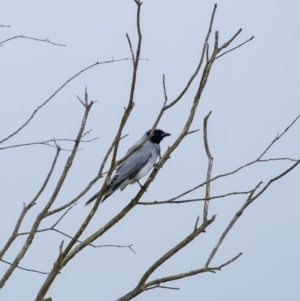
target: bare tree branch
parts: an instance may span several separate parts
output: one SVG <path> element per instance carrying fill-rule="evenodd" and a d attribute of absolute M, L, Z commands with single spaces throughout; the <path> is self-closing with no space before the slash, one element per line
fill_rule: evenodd
<path fill-rule="evenodd" d="M 127 58 L 126 58 L 124 59 L 120 59 L 114 60 L 114 59 L 106 61 L 101 62 L 97 62 L 83 69 L 69 79 L 58 89 L 45 101 L 39 106 L 34 111 L 32 114 L 24 124 L 20 126 L 17 130 L 5 138 L 0 141 L 0 144 L 4 142 L 12 137 L 18 133 L 34 118 L 35 114 L 49 102 L 52 98 L 70 82 L 75 78 L 79 76 L 82 73 L 96 66 L 105 64 L 118 62 L 123 61 L 132 60 Z"/>
<path fill-rule="evenodd" d="M 70 238 L 68 239 L 73 239 L 73 237 L 55 228 L 59 223 L 69 212 L 77 203 L 75 203 L 67 209 L 57 221 L 50 227 L 42 229 L 36 231 L 36 233 L 39 233 L 49 231 L 53 231 L 58 233 L 64 236 Z M 90 244 L 88 245 L 94 248 L 110 247 L 123 248 L 129 248 L 132 252 L 136 254 L 137 253 L 133 250 L 132 245 L 117 245 L 113 244 L 99 245 Z M 23 233 L 18 233 L 18 235 L 16 236 L 28 235 L 31 233 L 29 232 L 21 232 Z M 80 243 L 83 241 L 77 240 L 78 243 Z"/>
<path fill-rule="evenodd" d="M 91 102 L 86 108 L 84 114 L 78 134 L 71 154 L 68 159 L 66 163 L 63 171 L 58 182 L 54 191 L 49 201 L 38 215 L 26 240 L 23 246 L 14 260 L 11 266 L 6 272 L 0 281 L 0 289 L 5 285 L 5 283 L 21 260 L 26 253 L 31 244 L 32 243 L 39 226 L 44 217 L 46 216 L 49 209 L 55 201 L 58 194 L 62 186 L 71 167 L 79 146 L 79 141 L 82 136 L 86 123 L 89 112 L 94 102 Z M 87 92 L 84 93 L 87 99 Z M 54 266 L 55 270 L 57 267 L 55 264 Z M 40 300 L 41 298 L 37 299 Z"/>
<path fill-rule="evenodd" d="M 137 205 L 172 204 L 180 204 L 198 201 L 204 201 L 203 216 L 203 223 L 199 226 L 199 215 L 193 225 L 192 232 L 152 264 L 144 273 L 138 282 L 137 286 L 118 300 L 130 300 L 145 291 L 157 288 L 177 290 L 180 288 L 161 285 L 164 283 L 206 272 L 214 273 L 238 259 L 243 254 L 241 253 L 220 265 L 212 268 L 210 264 L 226 236 L 248 205 L 265 192 L 271 184 L 290 172 L 299 164 L 300 160 L 288 158 L 277 158 L 261 159 L 275 142 L 281 138 L 296 121 L 300 114 L 282 134 L 276 137 L 258 159 L 239 167 L 231 172 L 211 178 L 213 161 L 208 142 L 207 123 L 211 112 L 204 118 L 203 135 L 205 149 L 208 160 L 208 165 L 205 182 L 169 200 L 157 202 L 139 202 L 145 191 L 155 179 L 159 171 L 179 145 L 187 136 L 200 130 L 191 130 L 193 121 L 213 65 L 217 59 L 249 42 L 253 37 L 237 46 L 220 54 L 225 49 L 235 40 L 242 30 L 240 29 L 226 42 L 219 47 L 219 32 L 215 31 L 214 40 L 210 41 L 217 5 L 214 6 L 206 36 L 202 48 L 199 54 L 200 59 L 196 69 L 187 82 L 183 89 L 174 100 L 167 104 L 168 98 L 164 73 L 162 81 L 164 96 L 163 104 L 152 127 L 150 135 L 143 141 L 133 147 L 121 159 L 117 160 L 119 146 L 123 131 L 133 109 L 139 62 L 141 53 L 142 37 L 140 20 L 142 2 L 138 0 L 133 0 L 137 6 L 136 15 L 136 27 L 138 39 L 135 51 L 128 34 L 126 34 L 133 66 L 130 91 L 128 101 L 115 136 L 102 161 L 97 175 L 77 197 L 57 208 L 52 207 L 73 163 L 76 153 L 79 149 L 80 142 L 90 142 L 96 139 L 82 140 L 90 131 L 84 132 L 89 112 L 94 102 L 89 102 L 86 89 L 84 100 L 78 99 L 85 109 L 84 115 L 76 139 L 56 139 L 45 141 L 14 145 L 0 148 L 0 150 L 16 147 L 40 144 L 56 147 L 58 152 L 64 149 L 57 145 L 57 141 L 70 141 L 74 143 L 73 147 L 55 188 L 49 200 L 37 216 L 29 232 L 19 233 L 20 226 L 28 210 L 33 206 L 47 184 L 53 169 L 52 169 L 43 189 L 29 205 L 25 205 L 11 236 L 1 252 L 2 257 L 17 236 L 27 235 L 26 241 L 12 263 L 5 262 L 11 266 L 0 281 L 0 289 L 4 285 L 14 270 L 19 267 L 20 262 L 26 253 L 37 233 L 53 231 L 70 239 L 66 245 L 63 240 L 58 247 L 59 253 L 48 276 L 36 296 L 36 301 L 41 301 L 62 269 L 68 264 L 70 260 L 86 247 L 100 248 L 107 247 L 127 248 L 134 252 L 131 245 L 99 245 L 93 244 L 96 240 L 123 218 Z M 160 159 L 146 181 L 143 187 L 129 203 L 117 214 L 99 229 L 83 240 L 82 235 L 97 211 L 114 169 L 123 162 L 150 139 L 151 135 L 159 123 L 164 113 L 179 102 L 184 96 L 199 73 L 199 82 L 182 130 L 173 143 Z M 234 216 L 212 250 L 205 264 L 202 268 L 168 276 L 149 281 L 153 273 L 162 265 L 206 230 L 209 225 L 215 220 L 216 215 L 208 219 L 209 200 L 242 194 L 248 194 L 247 199 L 241 208 Z M 253 190 L 231 192 L 216 196 L 211 196 L 211 182 L 217 179 L 234 174 L 242 169 L 259 162 L 280 161 L 278 160 L 295 161 L 293 165 L 277 176 L 272 179 L 259 191 L 260 182 Z M 104 182 L 94 205 L 81 225 L 80 224 L 74 235 L 70 235 L 56 228 L 67 215 L 81 197 L 104 175 L 106 175 Z M 96 63 L 82 70 L 67 81 L 53 94 L 36 109 L 25 123 L 14 132 L 0 142 L 3 143 L 21 131 L 34 117 L 37 112 L 43 107 L 62 89 L 71 81 L 85 71 L 97 65 L 131 59 L 125 59 L 115 60 Z M 181 200 L 177 199 L 206 184 L 205 198 Z M 39 229 L 42 219 L 61 212 L 52 227 Z M 0 43 L 0 44 L 16 38 L 25 38 L 52 43 L 48 40 L 42 40 L 21 36 L 17 36 Z M 109 167 L 105 167 L 110 157 L 112 157 Z M 210 55 L 209 46 L 209 41 L 213 44 Z M 28 271 L 38 271 L 22 268 Z"/>
<path fill-rule="evenodd" d="M 227 51 L 216 57 L 216 59 L 217 59 L 230 52 L 233 51 L 238 48 L 242 46 L 247 43 L 253 39 L 254 39 L 254 36 L 252 36 L 252 37 L 244 42 L 233 48 Z"/>
<path fill-rule="evenodd" d="M 131 41 L 129 36 L 127 32 L 126 34 L 126 37 L 129 44 L 131 54 L 133 63 L 134 65 L 135 60 L 135 56 L 133 50 Z"/>
<path fill-rule="evenodd" d="M 262 183 L 261 181 L 252 191 L 241 208 L 235 215 L 226 228 L 224 232 L 223 232 L 216 245 L 209 256 L 207 261 L 205 265 L 207 268 L 214 257 L 220 246 L 224 240 L 226 236 L 233 226 L 238 219 L 242 214 L 244 210 L 248 205 L 251 200 L 252 196 Z"/>
<path fill-rule="evenodd" d="M 236 192 L 231 192 L 226 194 L 215 196 L 214 196 L 207 198 L 200 198 L 184 200 L 177 200 L 179 201 L 171 200 L 162 201 L 144 202 L 138 202 L 137 206 L 138 205 L 152 205 L 171 204 L 178 204 L 196 202 L 215 199 L 224 198 L 230 196 L 237 195 L 248 194 L 252 192 L 252 190 L 248 191 Z"/>
<path fill-rule="evenodd" d="M 206 228 L 216 219 L 214 215 L 211 219 L 203 221 L 202 225 L 194 229 L 193 232 L 186 237 L 161 257 L 152 265 L 150 267 L 144 274 L 139 281 L 136 287 L 131 291 L 116 301 L 122 301 L 131 300 L 145 290 L 147 287 L 159 284 L 166 281 L 151 281 L 148 283 L 146 283 L 147 280 L 155 270 L 170 258 L 187 245 L 191 242 L 198 236 L 205 231 Z"/>
<path fill-rule="evenodd" d="M 164 97 L 165 101 L 164 102 L 164 107 L 166 104 L 168 99 L 166 89 L 165 76 L 163 73 L 163 82 L 162 80 L 163 85 Z"/>
<path fill-rule="evenodd" d="M 60 148 L 58 147 L 53 161 L 47 176 L 42 186 L 36 195 L 33 199 L 28 205 L 24 204 L 23 209 L 19 217 L 12 234 L 0 252 L 0 258 L 1 260 L 8 249 L 14 241 L 18 235 L 18 232 L 25 216 L 30 209 L 34 206 L 37 200 L 46 187 L 52 174 L 58 158 L 60 152 Z"/>
<path fill-rule="evenodd" d="M 80 244 L 72 249 L 72 251 L 67 255 L 62 263 L 62 267 L 82 249 L 92 242 L 104 233 L 109 229 L 129 212 L 137 203 L 140 198 L 144 192 L 144 190 L 140 190 L 139 192 L 133 200 L 118 214 L 109 222 L 104 226 L 86 239 Z M 184 128 L 183 132 L 173 145 L 166 153 L 161 160 L 157 166 L 160 167 L 164 164 L 169 157 L 169 154 L 177 147 L 179 143 L 186 135 L 188 131 L 197 107 L 201 94 L 202 90 L 204 89 L 209 71 L 214 59 L 216 53 L 215 52 L 210 62 L 210 63 L 203 72 L 202 80 L 200 82 L 200 87 L 196 95 L 187 123 Z M 100 200 L 102 197 L 103 192 L 105 188 L 108 183 L 108 179 L 112 172 L 112 168 L 110 173 L 101 189 L 97 200 L 92 210 L 83 225 L 84 228 L 94 214 L 99 205 Z M 148 187 L 155 177 L 158 172 L 159 168 L 158 169 L 154 169 L 144 185 L 145 189 Z M 137 26 L 139 29 L 139 12 L 137 19 L 138 21 Z M 158 121 L 162 114 L 161 111 L 157 119 Z M 210 33 L 212 24 L 210 24 L 209 33 Z M 120 164 L 122 161 L 120 160 L 116 163 Z M 114 160 L 112 160 L 112 165 L 113 167 Z M 82 227 L 79 232 L 83 231 Z M 124 123 L 121 121 L 121 125 Z M 216 5 L 214 9 L 215 12 Z M 204 53 L 202 53 L 203 58 Z M 115 139 L 119 136 L 117 135 Z M 138 57 L 136 54 L 136 58 Z M 166 107 L 163 108 L 166 109 Z"/>
<path fill-rule="evenodd" d="M 32 269 L 24 268 L 25 267 L 16 266 L 16 268 L 26 271 L 31 272 L 40 273 L 38 274 L 42 274 L 46 275 L 44 274 L 49 274 L 48 272 L 44 272 Z M 2 259 L 0 259 L 0 261 L 5 263 L 9 265 L 11 265 L 13 264 L 9 262 Z"/>
<path fill-rule="evenodd" d="M 233 37 L 226 42 L 219 48 L 218 49 L 218 53 L 222 51 L 224 49 L 228 47 L 237 37 L 242 31 L 242 29 L 239 29 Z M 217 46 L 218 48 L 218 32 L 216 32 L 216 36 L 215 41 L 216 39 L 215 47 Z"/>
<path fill-rule="evenodd" d="M 277 141 L 290 129 L 299 118 L 300 117 L 300 113 L 285 130 L 280 134 L 278 133 L 276 137 L 275 138 L 265 150 L 257 159 L 258 160 L 260 160 L 267 152 L 273 145 L 276 141 Z"/>
<path fill-rule="evenodd" d="M 211 174 L 213 162 L 213 158 L 210 151 L 208 143 L 207 134 L 207 126 L 208 118 L 209 118 L 211 114 L 211 110 L 208 115 L 204 118 L 203 131 L 204 144 L 206 153 L 208 158 L 208 164 L 206 182 L 207 182 L 206 187 L 205 201 L 204 205 L 203 214 L 203 219 L 206 220 L 207 220 L 208 210 L 210 194 Z"/>
<path fill-rule="evenodd" d="M 80 244 L 72 249 L 66 256 L 62 263 L 62 267 L 81 250 L 86 247 L 86 246 L 104 233 L 127 214 L 136 204 L 147 188 L 154 179 L 157 174 L 159 169 L 166 161 L 182 140 L 187 134 L 190 126 L 192 122 L 203 90 L 206 84 L 208 76 L 218 50 L 219 49 L 215 49 L 210 59 L 209 63 L 205 66 L 199 85 L 197 92 L 185 125 L 181 134 L 173 144 L 167 151 L 162 158 L 158 164 L 158 168 L 154 169 L 146 181 L 144 185 L 144 189 L 141 189 L 132 201 L 118 214 L 110 221 L 104 226 L 86 239 Z M 102 196 L 101 194 L 103 191 L 103 186 L 98 197 L 97 201 L 84 224 L 85 226 L 92 213 L 98 208 L 100 200 Z M 204 46 L 204 51 L 201 56 L 204 56 L 205 50 Z M 210 25 L 209 32 L 210 32 L 212 24 Z M 216 5 L 214 9 L 215 11 Z"/>
<path fill-rule="evenodd" d="M 52 42 L 48 39 L 39 39 L 35 38 L 22 35 L 20 35 L 18 36 L 12 37 L 1 42 L 0 41 L 0 45 L 4 45 L 3 44 L 14 39 L 21 38 L 33 40 L 41 42 L 46 42 L 56 46 L 67 46 L 63 44 L 60 44 Z M 5 27 L 7 27 L 6 25 Z"/>
<path fill-rule="evenodd" d="M 49 216 L 61 211 L 67 208 L 78 201 L 81 197 L 85 195 L 88 190 L 101 178 L 104 177 L 102 176 L 108 173 L 106 172 L 105 172 L 101 174 L 98 173 L 96 177 L 91 181 L 90 182 L 87 186 L 79 195 L 69 202 L 57 208 L 50 211 L 48 211 L 47 216 Z M 121 137 L 120 140 L 128 136 L 128 134 Z M 100 172 L 102 169 L 101 167 L 101 169 Z M 108 155 L 107 156 L 108 158 Z"/>
<path fill-rule="evenodd" d="M 290 161 L 295 162 L 299 160 L 297 159 L 288 158 L 284 157 L 286 158 L 273 158 L 265 159 L 261 159 L 257 162 L 261 162 L 276 161 Z"/>
<path fill-rule="evenodd" d="M 212 217 L 212 218 L 203 222 L 201 226 L 198 227 L 189 235 L 178 244 L 165 254 L 152 265 L 144 274 L 141 278 L 139 282 L 138 286 L 140 286 L 144 285 L 147 280 L 152 273 L 161 265 L 171 257 L 196 238 L 199 234 L 203 233 L 208 226 L 215 220 L 215 216 Z"/>
<path fill-rule="evenodd" d="M 143 290 L 145 291 L 157 288 L 169 289 L 174 290 L 178 290 L 181 288 L 176 287 L 162 286 L 159 284 L 156 285 L 151 287 L 149 287 Z"/>
<path fill-rule="evenodd" d="M 75 142 L 75 140 L 73 139 L 51 139 L 47 140 L 38 142 L 34 142 L 19 144 L 9 146 L 5 147 L 1 147 L 0 150 L 2 150 L 19 147 L 25 146 L 40 145 L 44 145 L 53 147 L 53 145 L 48 144 L 55 141 L 62 141 L 71 142 Z M 92 142 L 100 138 L 98 137 L 88 140 L 80 140 L 80 143 L 87 143 Z M 63 150 L 62 147 L 61 150 Z"/>
<path fill-rule="evenodd" d="M 291 171 L 300 163 L 300 158 L 298 161 L 289 168 L 277 176 L 269 180 L 267 184 L 263 187 L 261 191 L 260 191 L 252 198 L 250 203 L 252 202 L 266 191 L 269 186 L 274 182 L 278 180 L 287 174 Z"/>
<path fill-rule="evenodd" d="M 72 247 L 74 246 L 94 215 L 100 205 L 100 201 L 107 186 L 112 173 L 116 166 L 116 159 L 118 148 L 119 143 L 123 129 L 133 108 L 134 104 L 133 100 L 134 96 L 138 66 L 140 58 L 141 47 L 142 37 L 140 26 L 140 18 L 141 4 L 139 1 L 137 4 L 137 20 L 138 42 L 133 69 L 132 81 L 129 99 L 127 108 L 126 108 L 120 123 L 119 128 L 115 137 L 113 144 L 113 151 L 111 165 L 107 174 L 104 184 L 101 189 L 94 205 L 87 217 L 73 238 L 66 247 L 61 256 L 57 261 L 46 280 L 42 286 L 35 300 L 40 301 L 46 293 L 60 270 L 73 255 L 66 261 L 66 257 L 69 256 L 69 251 L 73 252 L 76 248 L 76 247 L 71 251 Z M 102 162 L 99 174 L 102 174 L 105 163 L 106 162 Z M 82 242 L 79 246 L 84 244 Z"/>
<path fill-rule="evenodd" d="M 261 159 L 274 144 L 277 141 L 291 128 L 298 119 L 300 117 L 300 113 L 293 121 L 281 134 L 277 134 L 276 138 L 270 143 L 270 144 L 262 153 L 258 158 L 235 169 L 233 171 L 222 174 L 219 175 L 212 178 L 211 178 L 210 182 L 214 181 L 220 178 L 235 174 L 236 173 L 243 169 L 252 165 L 256 163 L 283 160 L 293 161 L 297 162 L 298 160 L 297 159 L 285 158 L 279 158 Z M 175 200 L 207 184 L 206 180 L 205 182 L 202 183 L 198 185 L 193 188 L 188 190 L 181 194 L 166 201 L 163 202 L 166 203 L 170 203 Z"/>
<path fill-rule="evenodd" d="M 209 60 L 209 44 L 207 41 L 206 48 L 206 64 Z"/>
<path fill-rule="evenodd" d="M 219 266 L 215 267 L 205 267 L 187 272 L 179 274 L 169 276 L 150 281 L 145 285 L 146 287 L 156 285 L 159 283 L 163 283 L 173 281 L 192 276 L 202 273 L 207 272 L 215 272 L 220 270 L 224 267 L 230 264 L 239 258 L 242 254 L 243 253 L 239 253 L 239 254 L 231 259 L 224 263 Z M 119 301 L 120 300 L 121 301 L 121 299 L 117 300 Z"/>
<path fill-rule="evenodd" d="M 204 57 L 206 50 L 207 44 L 211 33 L 215 15 L 217 7 L 217 4 L 215 4 L 214 7 L 211 17 L 209 26 L 208 31 L 206 36 L 205 41 L 203 45 L 202 52 L 199 63 L 195 71 L 189 80 L 185 87 L 175 100 L 173 101 L 168 105 L 167 105 L 165 109 L 167 109 L 171 107 L 177 103 L 185 94 L 189 88 L 195 78 L 198 74 L 202 65 Z"/>

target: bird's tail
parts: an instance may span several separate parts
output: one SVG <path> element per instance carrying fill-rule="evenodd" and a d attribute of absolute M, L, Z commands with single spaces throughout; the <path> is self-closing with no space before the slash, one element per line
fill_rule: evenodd
<path fill-rule="evenodd" d="M 99 192 L 97 193 L 86 202 L 85 205 L 86 206 L 88 205 L 96 199 L 97 199 L 97 198 L 99 194 Z M 103 202 L 104 202 L 112 193 L 109 194 L 104 196 L 104 198 L 100 201 Z"/>
<path fill-rule="evenodd" d="M 85 204 L 87 206 L 88 205 L 96 199 L 97 199 L 97 198 L 99 194 L 99 192 L 97 193 L 88 200 Z"/>

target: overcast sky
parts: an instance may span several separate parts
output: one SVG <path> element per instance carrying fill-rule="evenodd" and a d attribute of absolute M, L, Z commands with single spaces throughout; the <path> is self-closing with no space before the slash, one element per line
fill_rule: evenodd
<path fill-rule="evenodd" d="M 214 161 L 212 176 L 230 171 L 257 158 L 274 138 L 288 126 L 300 112 L 299 57 L 300 5 L 298 1 L 228 1 L 219 1 L 213 29 L 220 32 L 220 44 L 226 41 L 240 28 L 244 29 L 232 46 L 236 46 L 255 35 L 255 39 L 215 62 L 191 129 L 201 129 L 198 133 L 188 136 L 172 155 L 142 198 L 142 201 L 166 200 L 205 181 L 207 164 L 202 135 L 203 118 L 212 110 L 209 122 L 209 142 Z M 96 62 L 131 57 L 125 34 L 129 34 L 135 46 L 137 41 L 135 23 L 136 7 L 133 0 L 47 1 L 25 1 L 3 0 L 0 4 L 0 25 L 10 25 L 9 28 L 0 27 L 0 42 L 14 36 L 23 35 L 67 45 L 63 47 L 21 38 L 12 40 L 0 46 L 0 141 L 26 121 L 32 112 L 77 72 Z M 212 266 L 219 265 L 241 252 L 242 256 L 236 261 L 215 274 L 207 273 L 170 283 L 181 290 L 154 289 L 137 296 L 136 300 L 212 300 L 251 301 L 256 300 L 288 301 L 300 300 L 299 283 L 300 254 L 299 221 L 299 187 L 300 167 L 272 185 L 266 193 L 248 208 L 229 234 L 212 262 Z M 150 265 L 192 231 L 198 215 L 202 216 L 203 202 L 196 202 L 183 205 L 138 206 L 94 244 L 132 245 L 136 254 L 125 248 L 86 248 L 62 270 L 46 296 L 51 296 L 54 301 L 115 300 L 134 288 L 142 275 Z M 119 158 L 151 127 L 163 102 L 162 73 L 166 76 L 167 90 L 170 101 L 180 93 L 197 65 L 213 7 L 214 1 L 145 0 L 142 6 L 141 21 L 143 40 L 141 57 L 148 60 L 140 62 L 135 99 L 135 107 L 124 131 L 128 136 L 120 145 Z M 83 98 L 86 85 L 90 99 L 98 101 L 93 108 L 86 129 L 93 129 L 87 138 L 100 138 L 84 145 L 77 156 L 69 176 L 53 208 L 60 206 L 75 197 L 97 173 L 103 157 L 114 136 L 128 100 L 132 69 L 131 61 L 121 61 L 92 68 L 73 80 L 44 107 L 24 130 L 0 147 L 54 138 L 75 138 L 82 118 L 83 108 L 75 96 Z M 29 203 L 40 187 L 48 171 L 55 152 L 54 148 L 38 145 L 1 151 L 0 162 L 0 229 L 0 246 L 4 244 L 12 231 L 24 202 Z M 216 220 L 208 230 L 156 271 L 149 279 L 153 279 L 202 267 L 221 233 L 247 197 L 241 195 L 211 201 L 209 215 L 217 214 Z M 230 192 L 250 190 L 260 181 L 266 182 L 293 164 L 287 160 L 257 164 L 235 175 L 212 183 L 211 194 L 218 195 Z M 58 254 L 58 247 L 62 239 L 69 241 L 57 233 L 48 232 L 37 235 L 32 247 L 21 262 L 20 266 L 48 272 Z M 33 300 L 47 276 L 16 270 L 0 293 L 0 299 L 6 301 Z M 158 127 L 172 134 L 161 142 L 162 153 L 173 143 L 182 130 L 199 81 L 199 77 L 178 105 L 167 112 Z M 105 202 L 83 235 L 83 239 L 98 229 L 118 213 L 139 191 L 139 185 L 132 185 L 122 192 L 117 192 Z M 299 158 L 300 120 L 271 148 L 264 158 Z M 91 208 L 83 205 L 101 186 L 101 179 L 78 203 L 57 228 L 72 236 Z M 26 219 L 20 231 L 28 231 L 36 215 L 51 195 L 69 153 L 63 152 L 49 185 Z M 11 262 L 24 242 L 24 237 L 18 239 L 3 259 Z M 185 199 L 205 197 L 203 188 L 188 195 Z M 58 218 L 44 220 L 41 227 L 51 226 Z M 4 262 L 0 262 L 1 277 L 8 267 Z M 73 144 L 61 143 L 62 147 L 71 148 Z"/>

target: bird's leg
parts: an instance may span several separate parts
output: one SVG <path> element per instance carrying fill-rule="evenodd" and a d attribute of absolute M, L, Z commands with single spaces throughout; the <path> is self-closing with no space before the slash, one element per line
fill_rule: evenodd
<path fill-rule="evenodd" d="M 144 187 L 144 186 L 141 185 L 139 181 L 137 181 L 141 189 L 144 189 L 142 190 L 147 191 Z"/>

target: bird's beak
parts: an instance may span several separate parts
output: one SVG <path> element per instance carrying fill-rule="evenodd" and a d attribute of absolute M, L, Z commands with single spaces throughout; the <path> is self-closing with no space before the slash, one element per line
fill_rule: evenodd
<path fill-rule="evenodd" d="M 164 133 L 163 132 L 162 137 L 170 136 L 172 134 L 168 133 Z"/>

